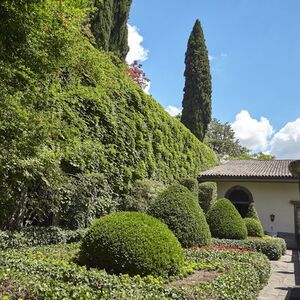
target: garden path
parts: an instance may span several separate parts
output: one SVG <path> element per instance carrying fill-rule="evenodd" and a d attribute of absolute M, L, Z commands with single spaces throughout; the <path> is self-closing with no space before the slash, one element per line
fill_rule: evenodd
<path fill-rule="evenodd" d="M 264 287 L 261 291 L 258 300 L 270 300 L 274 299 L 279 300 L 293 300 L 300 299 L 300 271 L 299 252 L 295 250 L 287 250 L 286 255 L 282 256 L 280 260 L 276 261 L 271 261 L 271 274 L 268 285 Z"/>

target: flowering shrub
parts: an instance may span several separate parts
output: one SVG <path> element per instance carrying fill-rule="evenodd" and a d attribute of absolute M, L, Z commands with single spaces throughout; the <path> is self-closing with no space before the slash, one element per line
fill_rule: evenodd
<path fill-rule="evenodd" d="M 286 248 L 286 244 L 284 240 L 280 238 L 265 237 L 267 238 L 250 238 L 246 240 L 241 240 L 223 239 L 219 239 L 213 238 L 212 243 L 214 246 L 233 247 L 252 249 L 256 251 L 264 254 L 271 260 L 278 260 L 285 252 Z"/>
<path fill-rule="evenodd" d="M 208 250 L 225 251 L 234 251 L 245 252 L 249 251 L 253 252 L 255 250 L 250 248 L 245 248 L 237 246 L 203 246 L 200 248 L 204 250 Z"/>

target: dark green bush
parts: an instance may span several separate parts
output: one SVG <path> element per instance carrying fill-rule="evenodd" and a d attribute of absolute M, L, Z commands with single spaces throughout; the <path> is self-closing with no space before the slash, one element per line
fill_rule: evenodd
<path fill-rule="evenodd" d="M 209 210 L 207 214 L 207 221 L 209 225 L 212 236 L 216 238 L 233 239 L 245 239 L 247 236 L 247 229 L 243 220 L 239 213 L 234 206 L 230 200 L 224 198 L 218 200 L 213 203 Z"/>
<path fill-rule="evenodd" d="M 203 182 L 199 184 L 199 201 L 200 205 L 205 213 L 208 211 L 211 205 L 212 201 L 216 200 L 217 198 L 217 184 L 214 182 Z"/>
<path fill-rule="evenodd" d="M 239 240 L 221 239 L 217 239 L 213 238 L 212 241 L 213 245 L 220 246 L 228 246 L 246 248 L 254 250 L 260 252 L 264 254 L 271 260 L 279 260 L 282 255 L 285 243 L 284 240 L 276 238 L 269 237 L 265 237 L 263 238 L 250 238 L 246 240 L 238 241 Z"/>
<path fill-rule="evenodd" d="M 131 193 L 125 198 L 123 210 L 146 212 L 150 204 L 156 199 L 158 195 L 166 189 L 166 186 L 162 183 L 158 181 L 148 179 L 144 179 L 134 183 Z"/>
<path fill-rule="evenodd" d="M 254 203 L 250 203 L 250 205 L 249 205 L 247 213 L 246 212 L 245 218 L 252 218 L 258 220 L 260 223 L 260 220 L 256 209 L 254 205 Z"/>
<path fill-rule="evenodd" d="M 95 221 L 88 231 L 82 242 L 79 258 L 79 262 L 90 267 L 104 268 L 108 271 L 116 273 L 127 273 L 131 275 L 146 275 L 150 274 L 158 276 L 165 275 L 176 274 L 183 262 L 183 252 L 179 242 L 167 226 L 158 220 L 145 214 L 137 212 L 120 212 L 103 217 Z"/>
<path fill-rule="evenodd" d="M 184 247 L 190 247 L 194 245 L 206 245 L 210 243 L 211 235 L 203 212 L 199 205 L 196 197 L 185 187 L 179 184 L 174 184 L 166 189 L 163 193 L 159 195 L 155 202 L 149 207 L 148 213 L 153 216 L 163 221 L 171 229 L 182 245 Z"/>
<path fill-rule="evenodd" d="M 63 244 L 68 243 L 77 242 L 81 240 L 85 234 L 86 230 L 82 229 L 74 230 L 64 230 L 58 227 L 50 226 L 52 227 L 29 227 L 16 231 L 0 231 L 0 249 L 15 249 L 27 247 L 56 244 Z"/>
<path fill-rule="evenodd" d="M 196 197 L 198 197 L 199 189 L 199 185 L 197 179 L 193 178 L 183 178 L 178 180 L 179 184 L 183 185 L 184 186 L 190 190 Z"/>
<path fill-rule="evenodd" d="M 249 238 L 250 237 L 263 237 L 264 235 L 264 231 L 262 226 L 259 221 L 259 220 L 251 218 L 246 218 L 242 219 L 244 220 L 247 230 Z"/>

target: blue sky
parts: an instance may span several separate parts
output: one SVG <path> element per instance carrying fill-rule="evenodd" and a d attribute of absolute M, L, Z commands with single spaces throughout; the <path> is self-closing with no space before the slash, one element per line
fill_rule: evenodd
<path fill-rule="evenodd" d="M 165 107 L 171 106 L 181 107 L 184 82 L 183 74 L 184 70 L 184 56 L 189 35 L 196 19 L 200 19 L 205 35 L 207 48 L 211 57 L 211 69 L 213 88 L 213 116 L 224 122 L 229 122 L 235 124 L 236 136 L 247 146 L 256 151 L 271 151 L 277 154 L 286 150 L 273 151 L 274 143 L 289 140 L 289 152 L 291 147 L 300 146 L 300 86 L 300 0 L 208 0 L 204 1 L 198 0 L 174 1 L 169 0 L 157 1 L 133 0 L 129 23 L 137 27 L 143 39 L 142 46 L 148 50 L 147 60 L 142 61 L 143 69 L 151 81 L 151 87 L 150 94 Z M 300 156 L 300 150 L 296 153 L 290 152 L 289 156 Z M 247 132 L 248 125 L 252 127 L 252 132 Z M 293 122 L 287 128 L 287 122 Z M 259 141 L 256 133 L 262 137 Z M 278 141 L 274 141 L 275 136 Z"/>

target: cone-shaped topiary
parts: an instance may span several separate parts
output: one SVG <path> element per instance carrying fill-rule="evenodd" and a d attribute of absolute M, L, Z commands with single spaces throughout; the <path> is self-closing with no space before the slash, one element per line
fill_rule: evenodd
<path fill-rule="evenodd" d="M 180 242 L 184 247 L 190 247 L 194 245 L 206 245 L 210 243 L 211 237 L 210 231 L 203 212 L 194 194 L 185 187 L 179 184 L 174 184 L 166 189 L 163 193 L 160 194 L 157 198 L 150 206 L 148 213 L 153 216 L 161 220 L 168 225 Z"/>
<path fill-rule="evenodd" d="M 255 207 L 253 203 L 249 203 L 251 204 L 249 205 L 247 213 L 246 212 L 245 218 L 252 218 L 258 220 L 260 223 L 260 220 L 257 212 Z"/>
<path fill-rule="evenodd" d="M 262 226 L 258 220 L 253 218 L 244 218 L 244 221 L 247 229 L 248 235 L 248 236 L 253 237 L 263 237 L 264 235 L 264 231 Z"/>
<path fill-rule="evenodd" d="M 209 225 L 212 236 L 216 238 L 231 239 L 245 239 L 247 236 L 247 229 L 245 224 L 242 218 L 237 210 L 230 200 L 224 198 L 218 200 L 213 203 L 208 212 L 206 216 L 207 217 L 207 221 Z"/>
<path fill-rule="evenodd" d="M 117 273 L 126 273 L 132 275 L 140 275 L 144 276 L 150 274 L 156 276 L 177 274 L 183 262 L 183 251 L 180 244 L 174 235 L 165 224 L 154 218 L 143 213 L 135 212 L 119 212 L 97 219 L 90 228 L 87 233 L 82 242 L 78 260 L 80 264 L 86 265 L 90 267 L 103 268 L 110 272 Z"/>

